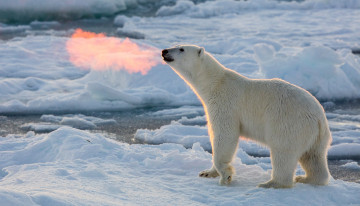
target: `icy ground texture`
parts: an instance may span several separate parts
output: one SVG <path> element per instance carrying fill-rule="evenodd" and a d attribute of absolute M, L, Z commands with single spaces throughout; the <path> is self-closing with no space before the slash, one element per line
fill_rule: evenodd
<path fill-rule="evenodd" d="M 147 75 L 135 74 L 130 74 L 125 71 L 92 71 L 82 70 L 72 65 L 66 52 L 65 45 L 68 38 L 48 36 L 29 36 L 25 38 L 16 38 L 10 41 L 0 42 L 0 54 L 5 62 L 0 67 L 0 112 L 25 113 L 60 112 L 108 110 L 116 110 L 147 106 L 176 105 L 198 103 L 198 101 L 193 93 L 175 73 L 164 65 L 160 65 L 152 69 Z"/>
<path fill-rule="evenodd" d="M 32 20 L 74 20 L 83 18 L 106 17 L 112 16 L 120 12 L 124 12 L 130 9 L 134 9 L 138 7 L 148 7 L 156 9 L 161 5 L 171 2 L 175 2 L 175 0 L 109 0 L 105 1 L 99 0 L 89 0 L 85 1 L 79 0 L 67 0 L 63 1 L 51 0 L 44 1 L 38 0 L 15 0 L 11 1 L 0 1 L 0 21 L 7 22 L 28 22 Z M 147 11 L 146 8 L 142 10 L 141 9 L 137 11 Z"/>
<path fill-rule="evenodd" d="M 328 187 L 316 187 L 300 184 L 289 190 L 259 189 L 256 185 L 269 179 L 271 166 L 269 157 L 255 158 L 246 154 L 267 155 L 267 149 L 249 141 L 242 141 L 234 163 L 238 173 L 230 187 L 219 187 L 216 179 L 197 178 L 198 172 L 211 167 L 211 155 L 203 150 L 210 148 L 205 119 L 201 108 L 185 107 L 181 109 L 156 112 L 154 116 L 188 116 L 154 131 L 139 130 L 136 137 L 148 142 L 162 144 L 155 146 L 117 143 L 98 135 L 63 126 L 64 125 L 94 127 L 96 120 L 78 116 L 67 117 L 59 116 L 43 116 L 42 120 L 56 126 L 45 125 L 42 129 L 58 129 L 48 134 L 36 135 L 32 131 L 20 138 L 9 136 L 0 139 L 0 200 L 3 205 L 102 205 L 146 204 L 161 205 L 189 204 L 194 205 L 237 205 L 241 204 L 258 205 L 270 204 L 279 205 L 342 205 L 359 204 L 360 185 L 332 179 Z M 360 73 L 359 58 L 351 53 L 351 49 L 360 49 L 360 22 L 359 1 L 308 0 L 301 3 L 293 2 L 288 3 L 263 0 L 241 1 L 221 0 L 194 5 L 191 1 L 179 1 L 173 6 L 163 6 L 154 17 L 132 17 L 118 16 L 113 22 L 122 30 L 145 38 L 134 42 L 151 45 L 160 49 L 177 44 L 191 43 L 203 46 L 227 67 L 253 78 L 270 78 L 279 77 L 308 89 L 318 98 L 324 100 L 351 99 L 360 98 Z M 0 42 L 0 113 L 32 113 L 116 110 L 150 106 L 176 106 L 200 104 L 193 92 L 168 66 L 160 64 L 152 68 L 147 75 L 130 74 L 125 71 L 96 71 L 82 70 L 71 63 L 65 46 L 74 31 L 51 30 L 61 22 L 35 22 L 25 25 L 12 25 L 0 24 L 0 35 L 7 34 L 19 36 L 10 40 Z M 334 112 L 328 114 L 334 140 L 329 155 L 335 158 L 357 155 L 360 150 L 358 116 Z M 64 4 L 70 13 L 80 7 L 74 6 L 78 1 L 68 4 L 52 1 L 39 4 L 34 0 L 26 2 L 37 6 L 32 13 L 18 12 L 35 16 L 40 12 L 40 16 L 46 13 L 46 8 L 52 6 L 61 9 Z M 96 3 L 85 9 L 81 7 L 82 15 L 97 15 L 96 1 L 92 0 L 85 3 Z M 113 0 L 101 4 L 102 9 L 115 2 L 126 2 Z M 4 4 L 8 6 L 19 1 L 2 2 L 1 9 Z M 27 125 L 38 129 L 40 125 Z M 116 7 L 110 6 L 108 14 Z M 303 173 L 298 167 L 297 174 Z M 36 28 L 48 28 L 42 31 Z M 358 167 L 352 163 L 349 167 Z"/>
<path fill-rule="evenodd" d="M 360 3 L 355 0 L 347 0 L 343 1 L 333 0 L 307 0 L 300 4 L 296 2 L 286 2 L 289 0 L 281 0 L 277 1 L 271 0 L 253 0 L 250 2 L 235 2 L 230 0 L 226 0 L 210 2 L 205 4 L 195 5 L 194 2 L 205 2 L 201 0 L 113 0 L 104 1 L 98 0 L 89 0 L 85 1 L 77 0 L 68 0 L 64 1 L 50 0 L 45 1 L 37 0 L 14 0 L 10 1 L 0 1 L 0 21 L 11 22 L 28 22 L 32 20 L 72 20 L 81 18 L 98 17 L 110 17 L 120 12 L 133 12 L 137 15 L 143 12 L 152 14 L 151 10 L 157 10 L 161 5 L 176 5 L 174 6 L 164 6 L 155 13 L 160 16 L 164 16 L 180 14 L 184 14 L 196 17 L 207 17 L 221 14 L 238 13 L 244 10 L 273 9 L 321 9 L 348 8 L 352 9 L 356 8 L 360 8 Z"/>
<path fill-rule="evenodd" d="M 32 131 L 40 133 L 49 132 L 53 131 L 65 125 L 75 128 L 83 130 L 92 130 L 97 128 L 97 126 L 104 125 L 112 125 L 117 124 L 116 120 L 112 119 L 103 119 L 95 117 L 78 114 L 76 115 L 71 114 L 62 116 L 50 115 L 42 115 L 40 118 L 41 122 L 39 123 L 27 123 L 21 126 L 22 129 L 28 131 Z"/>
<path fill-rule="evenodd" d="M 321 100 L 355 99 L 360 97 L 360 62 L 359 57 L 351 53 L 351 49 L 359 49 L 360 13 L 356 1 L 345 1 L 349 3 L 336 3 L 336 1 L 311 1 L 284 3 L 271 1 L 275 6 L 261 7 L 263 0 L 245 1 L 225 1 L 207 2 L 191 6 L 190 12 L 180 12 L 171 11 L 187 1 L 180 1 L 172 7 L 162 7 L 158 12 L 167 10 L 175 15 L 151 17 L 131 17 L 119 16 L 115 18 L 114 24 L 119 25 L 123 31 L 132 31 L 143 34 L 145 39 L 132 41 L 141 44 L 148 45 L 161 49 L 177 44 L 189 43 L 204 46 L 206 50 L 214 55 L 225 66 L 251 78 L 281 78 L 303 87 L 311 92 Z M 145 76 L 138 73 L 129 74 L 125 71 L 93 71 L 79 69 L 70 62 L 66 47 L 69 36 L 75 31 L 34 30 L 33 25 L 41 26 L 42 22 L 33 22 L 32 24 L 18 26 L 0 25 L 2 33 L 21 33 L 27 36 L 0 42 L 1 63 L 0 68 L 0 113 L 19 113 L 68 112 L 103 110 L 113 110 L 162 105 L 175 106 L 200 104 L 193 92 L 167 65 L 161 64 L 154 66 Z M 229 12 L 217 12 L 216 5 L 224 2 L 223 10 L 241 5 L 257 5 L 256 9 L 229 10 Z M 203 11 L 204 16 L 194 16 L 193 10 Z M 318 2 L 317 6 L 307 7 L 303 5 Z M 56 25 L 56 22 L 43 22 L 47 26 Z M 279 8 L 282 4 L 290 7 Z"/>
<path fill-rule="evenodd" d="M 230 187 L 222 187 L 217 184 L 218 179 L 206 179 L 197 177 L 198 172 L 211 167 L 211 155 L 203 150 L 198 143 L 193 145 L 191 149 L 185 149 L 182 145 L 172 144 L 164 144 L 156 146 L 142 145 L 130 145 L 109 140 L 101 135 L 97 135 L 67 127 L 63 127 L 53 132 L 42 135 L 29 135 L 25 138 L 0 138 L 0 199 L 2 205 L 139 205 L 239 205 L 262 205 L 266 204 L 287 205 L 341 205 L 360 204 L 359 194 L 360 190 L 360 184 L 331 179 L 329 186 L 323 187 L 318 187 L 302 184 L 298 184 L 292 189 L 281 190 L 256 188 L 256 185 L 270 179 L 270 170 L 265 170 L 258 165 L 243 165 L 242 160 L 247 158 L 245 153 L 240 153 L 233 163 L 238 173 Z M 262 161 L 264 165 L 270 165 L 269 161 Z"/>
<path fill-rule="evenodd" d="M 202 113 L 197 113 L 201 115 L 191 115 L 191 118 L 183 117 L 176 121 L 172 121 L 170 125 L 165 125 L 160 128 L 155 130 L 143 129 L 138 129 L 134 137 L 136 139 L 151 144 L 173 143 L 180 144 L 187 148 L 191 148 L 193 144 L 198 143 L 207 151 L 211 151 L 211 145 L 209 140 L 208 131 L 206 124 L 206 120 Z M 336 110 L 331 113 L 327 113 L 327 116 L 332 134 L 333 141 L 328 154 L 328 159 L 342 159 L 353 158 L 358 159 L 360 156 L 360 115 L 356 114 L 343 114 L 344 111 L 340 110 Z M 240 139 L 239 145 L 240 151 L 241 151 L 254 156 L 270 156 L 270 152 L 267 148 L 256 143 L 245 139 Z M 202 108 L 192 107 L 181 107 L 177 109 L 170 109 L 162 110 L 150 115 L 162 116 L 164 117 L 171 116 L 175 117 L 184 114 L 195 114 Z M 244 164 L 253 164 L 253 159 L 246 158 L 246 162 L 243 158 Z"/>
<path fill-rule="evenodd" d="M 124 30 L 140 32 L 147 38 L 136 42 L 149 44 L 163 49 L 177 43 L 193 43 L 203 46 L 226 66 L 250 77 L 259 78 L 268 78 L 279 77 L 306 88 L 320 99 L 358 98 L 360 90 L 359 58 L 351 53 L 350 49 L 359 47 L 359 19 L 358 1 L 305 1 L 301 3 L 293 2 L 289 3 L 272 1 L 232 1 L 226 0 L 195 5 L 186 1 L 180 1 L 173 7 L 164 6 L 158 12 L 158 17 L 144 18 L 119 16 L 114 20 L 114 24 L 123 26 Z M 62 112 L 104 110 L 114 110 L 146 106 L 200 104 L 195 96 L 179 77 L 165 65 L 159 65 L 153 68 L 148 75 L 132 74 L 122 71 L 94 72 L 80 69 L 71 64 L 65 46 L 69 35 L 74 31 L 48 31 L 37 33 L 32 29 L 44 26 L 51 27 L 61 23 L 55 22 L 36 22 L 27 25 L 11 26 L 0 24 L 0 34 L 23 32 L 28 36 L 0 42 L 0 52 L 2 63 L 0 69 L 0 112 L 22 113 L 27 112 Z M 182 5 L 188 5 L 191 9 L 187 12 L 174 12 Z M 159 13 L 166 11 L 172 16 L 161 17 Z M 195 11 L 202 11 L 203 16 L 194 16 Z M 214 8 L 223 4 L 220 10 Z M 215 24 L 217 33 L 213 31 Z M 230 8 L 241 8 L 240 10 Z"/>
<path fill-rule="evenodd" d="M 340 166 L 343 167 L 354 170 L 360 170 L 360 167 L 358 163 L 356 162 L 348 162 L 350 163 L 345 163 L 347 164 Z"/>

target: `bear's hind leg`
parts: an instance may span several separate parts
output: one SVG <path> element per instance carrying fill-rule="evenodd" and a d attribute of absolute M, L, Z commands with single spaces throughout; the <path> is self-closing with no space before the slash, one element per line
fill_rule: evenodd
<path fill-rule="evenodd" d="M 271 150 L 272 175 L 272 176 L 271 180 L 265 183 L 257 185 L 260 187 L 267 188 L 289 188 L 293 187 L 293 179 L 295 170 L 297 163 L 297 159 L 295 155 L 290 151 Z"/>
<path fill-rule="evenodd" d="M 296 180 L 296 182 L 313 184 L 316 185 L 324 185 L 328 184 L 329 179 L 330 175 L 328 168 L 326 156 L 327 155 L 316 152 L 308 152 L 304 154 L 303 154 L 300 159 L 299 161 L 303 169 L 305 170 L 306 174 L 305 176 L 297 176 L 295 180 Z"/>

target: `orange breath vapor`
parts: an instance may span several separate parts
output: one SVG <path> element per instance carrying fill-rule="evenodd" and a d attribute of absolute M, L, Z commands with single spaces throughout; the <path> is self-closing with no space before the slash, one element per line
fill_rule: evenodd
<path fill-rule="evenodd" d="M 66 44 L 66 48 L 70 57 L 70 61 L 76 66 L 85 69 L 90 69 L 102 71 L 111 69 L 114 70 L 119 70 L 123 69 L 130 73 L 135 73 L 139 72 L 144 75 L 154 66 L 162 62 L 159 56 L 161 50 L 148 46 L 141 46 L 130 40 L 129 38 L 123 39 L 112 37 L 108 37 L 102 33 L 96 33 L 84 31 L 81 29 L 77 29 Z"/>

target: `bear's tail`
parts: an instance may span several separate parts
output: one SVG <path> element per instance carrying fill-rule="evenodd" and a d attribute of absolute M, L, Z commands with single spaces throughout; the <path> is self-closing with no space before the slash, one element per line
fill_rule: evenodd
<path fill-rule="evenodd" d="M 318 140 L 321 146 L 326 148 L 324 148 L 327 156 L 327 151 L 330 146 L 331 142 L 332 142 L 332 138 L 329 126 L 326 117 L 321 121 L 319 121 L 319 135 Z"/>

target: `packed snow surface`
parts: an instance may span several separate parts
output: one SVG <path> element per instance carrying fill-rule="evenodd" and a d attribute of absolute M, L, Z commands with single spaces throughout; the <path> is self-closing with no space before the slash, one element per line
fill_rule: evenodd
<path fill-rule="evenodd" d="M 22 129 L 28 131 L 33 131 L 41 133 L 54 131 L 55 130 L 65 125 L 75 128 L 85 130 L 92 130 L 97 128 L 97 126 L 104 125 L 115 125 L 118 123 L 113 119 L 103 119 L 95 117 L 82 115 L 83 114 L 78 114 L 80 115 L 66 115 L 62 116 L 48 115 L 42 115 L 40 118 L 41 122 L 39 123 L 27 123 L 21 126 Z"/>
<path fill-rule="evenodd" d="M 187 148 L 191 148 L 192 144 L 199 143 L 207 151 L 212 151 L 208 133 L 208 129 L 206 125 L 206 120 L 204 114 L 196 115 L 187 115 L 191 118 L 186 117 L 185 109 L 187 110 L 187 114 L 193 114 L 199 111 L 200 107 L 181 107 L 177 109 L 166 109 L 149 114 L 155 116 L 166 117 L 171 116 L 173 117 L 182 116 L 182 118 L 176 121 L 172 121 L 170 125 L 165 125 L 160 128 L 155 130 L 143 129 L 138 129 L 134 138 L 143 142 L 152 144 L 171 143 L 180 144 Z M 359 115 L 355 114 L 343 114 L 343 110 L 338 110 L 327 114 L 333 141 L 328 153 L 328 159 L 344 159 L 349 158 L 360 159 L 360 126 Z M 270 156 L 269 149 L 254 142 L 241 138 L 239 144 L 239 148 L 249 154 L 256 156 Z"/>
<path fill-rule="evenodd" d="M 356 162 L 349 162 L 341 166 L 347 168 L 354 170 L 360 170 L 360 167 L 358 163 Z"/>
<path fill-rule="evenodd" d="M 265 204 L 288 205 L 306 205 L 310 204 L 319 205 L 352 205 L 360 204 L 359 194 L 360 190 L 360 184 L 331 179 L 329 186 L 319 187 L 303 184 L 297 184 L 293 189 L 269 189 L 257 188 L 256 185 L 270 178 L 270 162 L 266 159 L 254 158 L 253 164 L 245 164 L 241 161 L 248 161 L 249 156 L 242 152 L 235 158 L 234 163 L 237 172 L 231 185 L 227 187 L 219 186 L 218 179 L 207 179 L 198 177 L 198 172 L 211 167 L 211 154 L 203 150 L 199 143 L 195 143 L 191 148 L 187 149 L 178 144 L 146 145 L 130 145 L 113 141 L 102 136 L 67 127 L 62 127 L 57 130 L 48 134 L 38 135 L 31 134 L 22 138 L 0 138 L 0 165 L 1 173 L 0 189 L 0 198 L 2 205 L 132 205 L 185 205 L 261 205 Z M 297 174 L 304 173 L 298 169 Z"/>
<path fill-rule="evenodd" d="M 0 1 L 0 20 L 7 22 L 17 21 L 24 22 L 34 19 L 34 20 L 39 19 L 45 20 L 52 19 L 77 19 L 86 17 L 105 16 L 109 16 L 113 15 L 117 12 L 124 11 L 130 8 L 137 6 L 137 1 L 127 0 L 110 0 L 106 1 L 96 0 L 89 0 L 85 1 L 77 0 L 67 0 L 63 1 L 51 0 L 44 1 L 38 0 L 14 0 L 12 1 Z"/>
<path fill-rule="evenodd" d="M 166 65 L 159 62 L 145 72 L 129 72 L 122 69 L 114 69 L 110 62 L 103 71 L 94 70 L 91 62 L 84 68 L 73 63 L 67 45 L 77 28 L 66 28 L 75 20 L 84 31 L 95 21 L 85 18 L 97 18 L 103 22 L 110 22 L 113 28 L 101 27 L 105 31 L 96 31 L 93 39 L 84 38 L 80 40 L 85 46 L 88 42 L 104 42 L 108 39 L 128 37 L 133 43 L 157 50 L 159 60 L 161 49 L 178 44 L 195 44 L 203 47 L 225 66 L 251 78 L 281 78 L 308 90 L 328 107 L 332 107 L 340 100 L 354 100 L 360 98 L 360 59 L 355 53 L 360 51 L 360 1 L 316 0 L 293 1 L 257 0 L 240 1 L 230 0 L 206 1 L 169 0 L 153 1 L 137 0 L 79 1 L 0 0 L 0 122 L 6 120 L 6 114 L 42 114 L 38 123 L 29 123 L 20 126 L 28 132 L 24 134 L 11 134 L 0 138 L 0 205 L 232 205 L 360 205 L 360 184 L 331 179 L 329 186 L 319 187 L 297 183 L 293 189 L 279 190 L 255 187 L 270 178 L 271 166 L 268 149 L 251 141 L 241 139 L 234 163 L 237 173 L 230 187 L 220 187 L 217 179 L 198 178 L 198 172 L 211 167 L 211 150 L 204 113 L 199 101 L 189 86 Z M 135 135 L 136 139 L 153 145 L 132 145 L 112 141 L 102 135 L 88 132 L 104 124 L 116 124 L 116 120 L 99 118 L 78 114 L 90 111 L 115 111 L 149 107 L 167 106 L 171 108 L 145 114 L 160 118 L 172 118 L 176 120 L 155 130 L 139 129 Z M 328 152 L 329 159 L 360 159 L 360 118 L 358 113 L 347 113 L 339 109 L 326 113 L 334 140 Z M 358 170 L 359 166 L 356 162 L 350 162 L 342 166 L 349 169 Z M 103 58 L 87 58 L 91 61 L 103 61 Z M 295 174 L 304 174 L 299 165 Z"/>
<path fill-rule="evenodd" d="M 128 36 L 141 37 L 146 39 L 131 39 L 132 42 L 159 50 L 178 44 L 196 44 L 202 46 L 225 66 L 251 78 L 281 78 L 307 89 L 319 99 L 324 101 L 360 98 L 360 58 L 350 51 L 360 49 L 358 32 L 360 28 L 358 1 L 345 1 L 349 3 L 335 3 L 338 1 L 323 1 L 285 2 L 258 0 L 242 1 L 222 0 L 195 4 L 180 0 L 173 6 L 163 6 L 158 12 L 166 10 L 174 15 L 159 15 L 155 17 L 129 17 L 122 15 L 115 17 L 114 24 L 119 26 L 119 31 L 126 31 Z M 200 103 L 189 87 L 166 65 L 160 63 L 154 66 L 146 73 L 130 73 L 123 70 L 112 70 L 113 62 L 108 62 L 108 68 L 103 71 L 89 70 L 94 63 L 84 64 L 90 67 L 85 69 L 72 63 L 71 58 L 66 46 L 75 30 L 36 29 L 56 27 L 60 23 L 55 21 L 45 22 L 35 21 L 28 25 L 0 25 L 1 34 L 20 36 L 0 42 L 0 54 L 2 61 L 0 68 L 0 113 L 29 113 L 116 110 L 152 106 L 162 106 L 199 105 Z M 188 4 L 192 8 L 184 13 L 172 11 L 181 4 Z M 241 11 L 230 10 L 226 13 L 216 9 L 216 5 L 224 3 L 222 8 L 225 12 L 231 7 L 244 6 Z M 192 10 L 212 13 L 203 18 L 193 16 Z M 99 40 L 89 39 L 82 39 L 83 44 L 94 42 L 107 42 L 100 39 L 109 37 L 98 35 Z M 97 56 L 92 59 L 99 61 L 101 57 Z M 213 31 L 215 24 L 217 32 Z"/>

